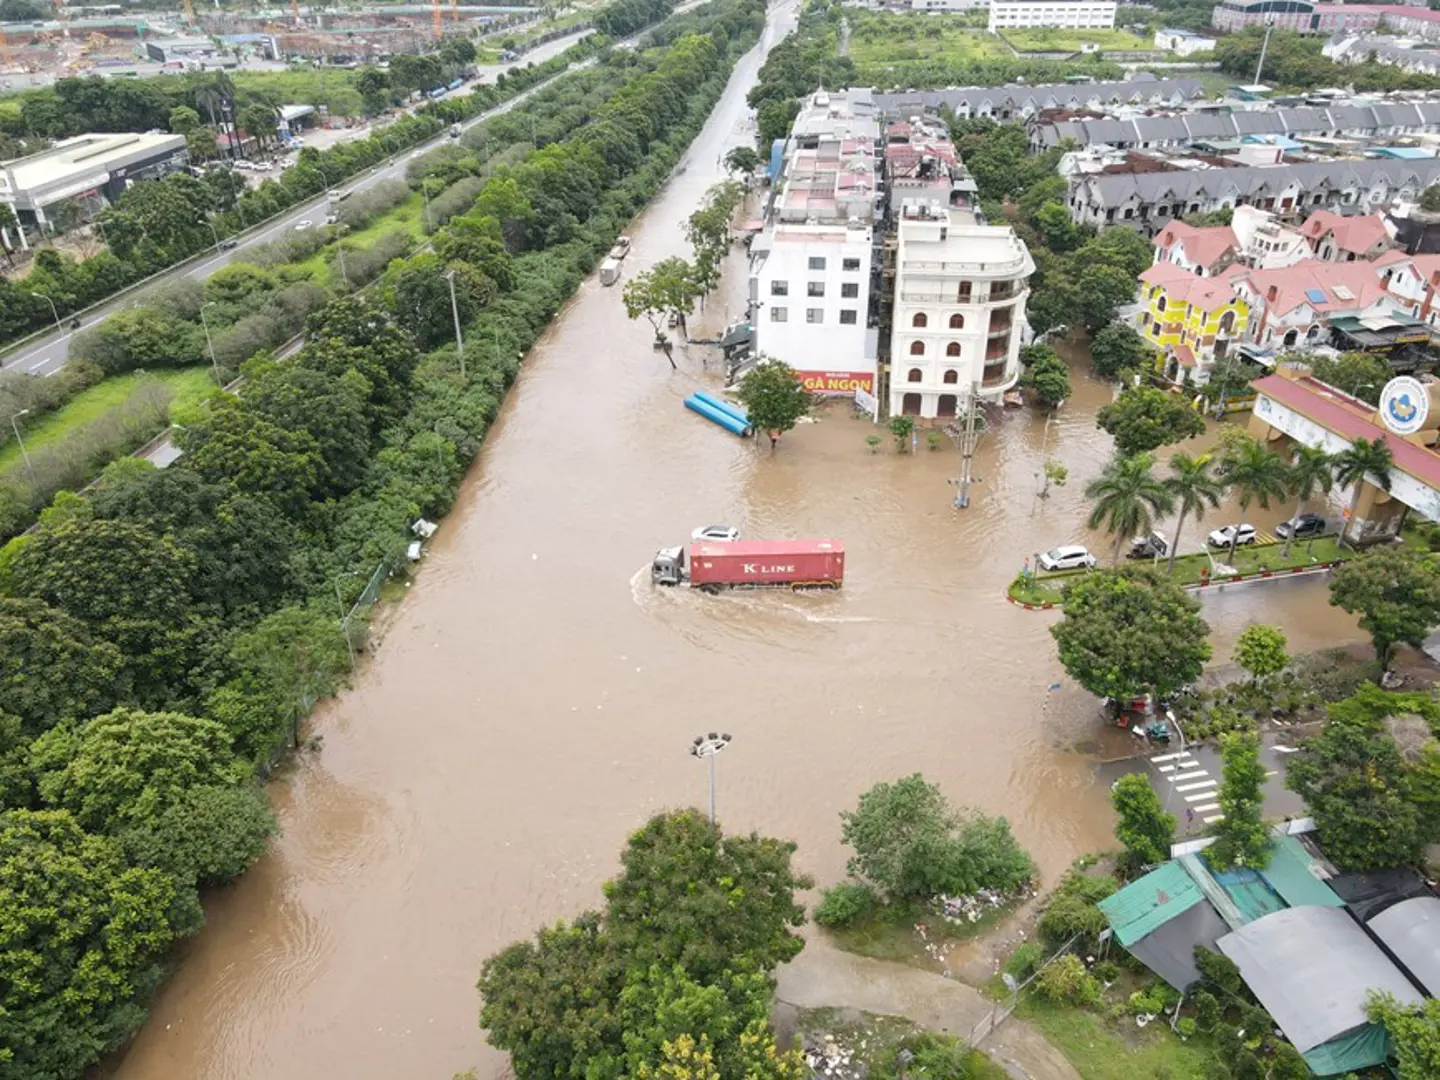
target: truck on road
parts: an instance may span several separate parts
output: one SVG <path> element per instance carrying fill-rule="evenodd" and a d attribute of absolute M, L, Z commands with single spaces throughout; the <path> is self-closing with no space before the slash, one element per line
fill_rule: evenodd
<path fill-rule="evenodd" d="M 600 270 L 600 279 L 603 286 L 611 286 L 619 279 L 621 272 L 621 264 L 619 260 L 614 258 L 608 258 L 603 261 Z"/>
<path fill-rule="evenodd" d="M 780 587 L 797 591 L 838 589 L 843 582 L 844 550 L 842 541 L 829 539 L 803 539 L 799 540 L 719 542 L 703 541 L 659 550 L 652 561 L 652 583 L 667 586 L 693 586 L 712 593 L 729 588 Z"/>

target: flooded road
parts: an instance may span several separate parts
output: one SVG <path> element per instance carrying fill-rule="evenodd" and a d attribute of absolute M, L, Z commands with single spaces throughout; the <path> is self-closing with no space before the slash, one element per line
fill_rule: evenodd
<path fill-rule="evenodd" d="M 587 282 L 537 346 L 406 600 L 353 688 L 314 717 L 324 751 L 303 757 L 275 793 L 284 833 L 252 873 L 208 904 L 209 926 L 192 944 L 116 1074 L 124 1080 L 308 1080 L 331 1073 L 352 1080 L 446 1080 L 460 1068 L 497 1078 L 506 1065 L 477 1030 L 474 982 L 482 959 L 510 941 L 595 904 L 628 833 L 659 808 L 705 802 L 707 773 L 686 752 L 696 733 L 728 730 L 735 741 L 719 761 L 718 811 L 725 826 L 797 839 L 799 865 L 826 884 L 844 873 L 837 814 L 873 783 L 921 770 L 956 802 L 1006 814 L 1050 880 L 1079 853 L 1111 844 L 1107 793 L 1078 747 L 1100 740 L 1094 702 L 1061 672 L 1047 628 L 1056 616 L 1013 608 L 1003 594 L 1025 554 L 1085 536 L 1082 488 L 1108 455 L 1110 438 L 1093 427 L 1093 411 L 1110 393 L 1076 367 L 1076 391 L 1048 431 L 1049 454 L 1070 466 L 1071 481 L 1043 502 L 1034 498 L 1046 424 L 1030 411 L 1009 414 L 982 442 L 971 509 L 952 509 L 956 451 L 869 452 L 870 425 L 836 406 L 785 437 L 777 454 L 730 436 L 681 407 L 688 392 L 719 383 L 719 365 L 689 348 L 677 373 L 649 347 L 650 328 L 626 320 L 618 291 Z M 656 548 L 684 542 L 695 524 L 724 521 L 752 537 L 837 536 L 847 544 L 848 581 L 840 594 L 710 596 L 648 587 L 647 564 Z M 636 226 L 628 273 L 685 250 L 679 225 L 718 174 L 717 156 L 745 140 L 743 96 L 759 63 L 750 55 L 675 179 Z M 1323 580 L 1219 593 L 1206 601 L 1219 656 L 1251 619 L 1279 622 L 1300 649 L 1359 639 L 1352 619 L 1327 607 Z M 725 291 L 743 296 L 743 261 L 735 255 Z M 701 332 L 723 323 L 724 299 L 713 301 Z"/>

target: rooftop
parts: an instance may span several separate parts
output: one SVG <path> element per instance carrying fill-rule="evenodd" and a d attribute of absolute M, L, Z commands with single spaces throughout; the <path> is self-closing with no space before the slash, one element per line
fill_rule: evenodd
<path fill-rule="evenodd" d="M 1237 289 L 1261 298 L 1273 315 L 1284 315 L 1304 305 L 1319 314 L 1362 311 L 1388 296 L 1381 274 L 1374 264 L 1364 261 L 1334 263 L 1313 259 L 1306 259 L 1283 268 L 1259 269 L 1232 266 L 1224 275 Z"/>
<path fill-rule="evenodd" d="M 1382 215 L 1344 216 L 1325 210 L 1315 210 L 1300 228 L 1301 233 L 1313 243 L 1318 243 L 1326 234 L 1332 234 L 1335 246 L 1341 251 L 1358 255 L 1365 255 L 1378 244 L 1389 241 L 1391 234 Z"/>
<path fill-rule="evenodd" d="M 88 134 L 60 141 L 50 148 L 28 156 L 0 163 L 0 168 L 9 173 L 14 187 L 19 190 L 31 190 L 47 186 L 82 173 L 87 181 L 93 176 L 95 185 L 104 183 L 113 167 L 128 163 L 135 155 L 184 148 L 186 144 L 183 135 L 121 133 L 123 134 Z"/>
<path fill-rule="evenodd" d="M 1176 244 L 1180 244 L 1189 260 L 1208 268 L 1221 258 L 1226 252 L 1239 249 L 1238 239 L 1230 226 L 1197 227 L 1188 225 L 1181 221 L 1173 221 L 1155 236 L 1154 242 L 1157 247 L 1167 249 Z"/>

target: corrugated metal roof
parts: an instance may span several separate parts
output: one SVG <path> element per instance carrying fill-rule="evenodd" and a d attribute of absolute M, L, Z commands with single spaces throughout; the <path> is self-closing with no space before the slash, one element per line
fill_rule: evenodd
<path fill-rule="evenodd" d="M 1440 899 L 1431 896 L 1403 900 L 1369 920 L 1368 926 L 1410 972 L 1433 996 L 1440 992 Z"/>
<path fill-rule="evenodd" d="M 1423 997 L 1346 912 L 1337 908 L 1306 906 L 1277 911 L 1218 940 L 1219 950 L 1236 964 L 1244 981 L 1301 1054 L 1366 1026 L 1365 1004 L 1370 990 L 1392 993 L 1403 1005 L 1419 1005 Z"/>
<path fill-rule="evenodd" d="M 1317 874 L 1318 867 L 1301 842 L 1291 835 L 1276 834 L 1272 837 L 1271 862 L 1260 872 L 1266 881 L 1287 904 L 1293 907 L 1305 905 L 1332 907 L 1344 907 L 1344 902 Z"/>
<path fill-rule="evenodd" d="M 1122 945 L 1131 945 L 1203 899 L 1203 894 L 1193 880 L 1177 862 L 1171 860 L 1098 903 Z"/>

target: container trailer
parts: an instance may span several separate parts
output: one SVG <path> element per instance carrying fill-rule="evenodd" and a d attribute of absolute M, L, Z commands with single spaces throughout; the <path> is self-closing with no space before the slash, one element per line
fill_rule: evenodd
<path fill-rule="evenodd" d="M 691 586 L 713 593 L 728 588 L 781 587 L 799 591 L 810 589 L 837 590 L 843 582 L 844 550 L 842 541 L 829 539 L 804 539 L 773 541 L 701 542 L 663 549 L 656 554 L 652 563 L 652 583 L 667 586 Z"/>

